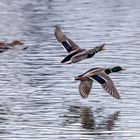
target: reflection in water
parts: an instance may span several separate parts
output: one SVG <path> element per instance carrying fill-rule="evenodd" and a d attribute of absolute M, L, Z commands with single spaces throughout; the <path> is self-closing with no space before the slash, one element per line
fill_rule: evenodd
<path fill-rule="evenodd" d="M 99 108 L 97 108 L 93 113 L 92 108 L 84 106 L 71 106 L 69 109 L 69 113 L 66 113 L 69 115 L 64 115 L 65 119 L 65 123 L 64 121 L 63 125 L 67 125 L 80 122 L 82 127 L 83 128 L 95 130 L 97 131 L 98 130 L 112 130 L 114 126 L 116 120 L 117 120 L 120 113 L 121 112 L 117 111 L 112 114 L 110 114 L 105 117 L 104 117 L 98 114 L 104 114 L 103 110 Z M 95 113 L 95 117 L 94 115 Z"/>
<path fill-rule="evenodd" d="M 25 140 L 31 139 L 48 140 L 55 139 L 59 140 L 63 139 L 70 140 L 81 139 L 81 136 L 88 140 L 93 139 L 99 140 L 106 139 L 116 139 L 121 137 L 123 140 L 130 139 L 140 139 L 140 121 L 139 117 L 140 111 L 139 85 L 140 73 L 140 67 L 139 63 L 140 59 L 140 50 L 139 46 L 140 42 L 139 36 L 140 18 L 140 1 L 107 1 L 103 0 L 99 1 L 87 0 L 82 1 L 62 0 L 37 0 L 33 1 L 27 0 L 1 0 L 0 3 L 0 33 L 1 41 L 10 41 L 14 39 L 21 39 L 25 40 L 26 46 L 30 46 L 27 50 L 22 52 L 11 50 L 0 55 L 0 129 L 0 138 L 4 140 L 18 140 L 23 138 Z M 86 70 L 95 67 L 108 67 L 120 64 L 129 70 L 123 75 L 116 76 L 112 75 L 119 90 L 123 92 L 121 101 L 114 101 L 106 96 L 100 96 L 100 89 L 96 88 L 94 90 L 97 94 L 92 98 L 88 99 L 88 105 L 91 107 L 82 106 L 75 81 L 73 77 Z M 94 59 L 70 66 L 60 64 L 61 59 L 65 53 L 62 47 L 59 48 L 54 36 L 54 32 L 52 27 L 57 24 L 61 25 L 65 29 L 66 33 L 72 37 L 76 42 L 86 48 L 89 48 L 103 42 L 107 43 L 107 50 L 104 54 L 100 54 Z M 105 106 L 98 108 L 94 106 L 95 100 L 104 104 Z M 119 116 L 119 112 L 112 112 L 116 109 L 121 111 L 121 117 Z M 118 122 L 118 118 L 122 119 L 119 122 L 119 127 L 114 124 Z M 128 133 L 130 129 L 136 129 L 134 132 Z M 109 131 L 112 135 L 106 135 Z M 109 107 L 109 112 L 105 111 Z"/>
<path fill-rule="evenodd" d="M 88 129 L 95 129 L 95 121 L 92 110 L 90 110 L 92 109 L 88 107 L 84 107 L 80 109 L 80 115 L 82 127 Z"/>
<path fill-rule="evenodd" d="M 9 134 L 8 129 L 6 129 L 2 126 L 5 125 L 7 123 L 8 119 L 7 116 L 8 118 L 9 113 L 7 113 L 11 111 L 7 108 L 7 107 L 2 105 L 1 103 L 0 105 L 0 132 L 1 136 L 3 134 Z"/>
<path fill-rule="evenodd" d="M 80 114 L 79 109 L 80 111 L 80 107 L 76 106 L 71 106 L 68 111 L 70 112 L 65 112 L 67 113 L 63 116 L 64 118 L 63 126 L 76 123 L 77 122 L 79 122 L 79 118 Z"/>
<path fill-rule="evenodd" d="M 102 123 L 96 128 L 101 129 L 112 130 L 116 120 L 117 120 L 120 113 L 120 111 L 116 111 L 115 113 L 111 114 L 110 113 L 106 119 L 105 117 L 105 121 L 104 119 L 103 123 Z"/>

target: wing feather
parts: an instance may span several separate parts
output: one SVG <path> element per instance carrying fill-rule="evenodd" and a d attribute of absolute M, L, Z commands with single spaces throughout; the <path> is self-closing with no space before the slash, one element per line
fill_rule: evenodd
<path fill-rule="evenodd" d="M 68 53 L 75 50 L 80 49 L 80 47 L 73 41 L 63 33 L 60 26 L 56 25 L 55 28 L 55 36 L 58 41 L 58 42 L 62 43 L 62 44 L 68 52 Z M 71 47 L 70 51 L 67 50 Z"/>
<path fill-rule="evenodd" d="M 91 80 L 87 80 L 89 81 L 81 81 L 80 85 L 79 86 L 79 91 L 80 95 L 84 98 L 87 98 L 91 90 L 93 81 Z"/>
<path fill-rule="evenodd" d="M 62 42 L 67 40 L 67 37 L 66 36 L 62 31 L 60 26 L 56 25 L 55 28 L 55 36 L 58 41 L 58 42 L 62 43 Z"/>
<path fill-rule="evenodd" d="M 101 76 L 105 81 L 106 82 L 102 84 L 102 87 L 112 96 L 118 99 L 120 99 L 120 96 L 113 82 L 109 76 L 104 72 L 100 72 L 99 76 Z"/>
<path fill-rule="evenodd" d="M 67 38 L 67 39 L 72 48 L 72 50 L 80 49 L 80 47 L 73 41 L 68 37 Z"/>

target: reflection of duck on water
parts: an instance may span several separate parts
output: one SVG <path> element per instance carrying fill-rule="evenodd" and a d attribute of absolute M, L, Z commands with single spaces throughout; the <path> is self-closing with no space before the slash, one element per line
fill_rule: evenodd
<path fill-rule="evenodd" d="M 100 124 L 97 128 L 97 129 L 101 129 L 112 130 L 114 125 L 115 125 L 115 121 L 117 120 L 120 113 L 120 111 L 116 111 L 115 113 L 111 114 L 108 115 L 106 119 L 105 117 L 105 121 L 104 119 L 102 123 L 100 123 Z"/>
<path fill-rule="evenodd" d="M 7 130 L 4 126 L 6 126 L 6 125 L 8 122 L 9 117 L 11 114 L 10 115 L 11 111 L 9 107 L 10 106 L 5 105 L 4 103 L 0 103 L 0 129 L 1 127 L 0 132 L 1 136 L 4 134 L 9 134 L 10 133 L 8 128 Z"/>
<path fill-rule="evenodd" d="M 104 111 L 100 108 L 98 108 L 98 109 L 94 111 L 94 114 L 97 114 L 97 115 L 96 119 L 93 114 L 93 112 L 91 108 L 90 107 L 80 106 L 82 107 L 75 106 L 71 106 L 69 110 L 70 112 L 68 113 L 69 115 L 63 117 L 68 118 L 65 121 L 65 125 L 66 125 L 79 122 L 81 123 L 82 128 L 99 130 L 101 129 L 104 130 L 109 130 L 113 129 L 116 119 L 117 120 L 120 113 L 121 112 L 117 111 L 112 114 L 110 114 L 106 117 L 101 117 L 104 119 L 99 122 L 96 121 L 98 118 L 98 113 Z"/>
<path fill-rule="evenodd" d="M 90 110 L 92 109 L 88 107 L 84 107 L 80 109 L 80 113 L 81 123 L 83 128 L 91 129 L 95 129 L 95 121 L 92 110 Z"/>
<path fill-rule="evenodd" d="M 118 116 L 120 112 L 118 111 L 117 111 L 112 114 L 110 114 L 99 123 L 97 125 L 96 120 L 91 109 L 92 108 L 87 107 L 83 107 L 83 109 L 82 107 L 80 111 L 81 123 L 83 128 L 92 129 L 96 129 L 96 130 L 100 129 L 111 130 L 113 127 L 115 123 L 115 120 L 119 119 L 118 118 Z M 98 109 L 96 110 L 95 111 L 95 112 L 99 110 Z"/>

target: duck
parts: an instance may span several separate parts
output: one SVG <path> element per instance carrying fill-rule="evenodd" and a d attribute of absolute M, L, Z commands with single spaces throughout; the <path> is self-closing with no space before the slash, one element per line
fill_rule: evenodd
<path fill-rule="evenodd" d="M 64 59 L 60 62 L 66 64 L 76 63 L 85 59 L 93 57 L 95 54 L 103 50 L 107 50 L 104 48 L 105 44 L 105 43 L 102 44 L 93 48 L 86 50 L 88 49 L 82 49 L 72 40 L 63 33 L 61 27 L 59 25 L 55 25 L 57 26 L 53 26 L 55 27 L 55 32 L 54 30 L 55 36 L 56 38 L 59 43 L 61 43 L 65 50 L 67 51 L 68 55 L 67 54 L 65 58 L 64 56 Z"/>
<path fill-rule="evenodd" d="M 87 98 L 91 90 L 92 86 L 94 80 L 98 82 L 100 85 L 101 83 L 102 88 L 107 92 L 113 97 L 117 99 L 120 99 L 120 96 L 113 82 L 109 76 L 108 75 L 108 74 L 118 72 L 124 70 L 126 70 L 126 68 L 122 68 L 121 66 L 114 66 L 116 67 L 108 68 L 104 68 L 96 67 L 98 68 L 93 68 L 87 71 L 83 74 L 80 75 L 76 77 L 75 76 L 75 80 L 79 80 L 81 81 L 79 85 L 79 92 L 82 98 Z"/>
<path fill-rule="evenodd" d="M 0 43 L 0 53 L 4 52 L 10 49 L 15 49 L 13 48 L 17 45 L 23 45 L 25 44 L 21 41 L 19 40 L 15 40 L 9 43 L 1 42 Z M 25 49 L 25 48 L 24 47 L 24 49 Z"/>

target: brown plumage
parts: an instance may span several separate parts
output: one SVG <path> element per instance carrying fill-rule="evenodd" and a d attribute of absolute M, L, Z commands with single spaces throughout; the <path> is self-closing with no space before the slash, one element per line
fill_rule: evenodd
<path fill-rule="evenodd" d="M 2 53 L 10 49 L 15 49 L 15 46 L 17 45 L 21 45 L 25 44 L 21 41 L 19 40 L 15 40 L 9 43 L 5 42 L 0 42 L 0 53 Z M 23 50 L 28 49 L 26 48 L 28 47 L 21 49 Z"/>

